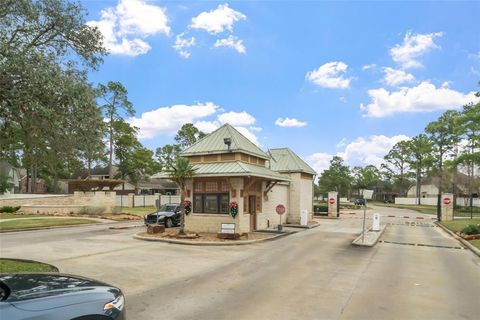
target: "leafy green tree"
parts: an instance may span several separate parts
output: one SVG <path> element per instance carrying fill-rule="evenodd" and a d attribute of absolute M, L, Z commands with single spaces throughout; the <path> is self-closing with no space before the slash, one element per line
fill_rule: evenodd
<path fill-rule="evenodd" d="M 137 130 L 122 119 L 114 121 L 114 146 L 115 158 L 118 163 L 118 171 L 119 177 L 123 180 L 127 180 L 135 186 L 137 186 L 138 182 L 147 178 L 158 170 L 157 165 L 153 159 L 153 152 L 145 147 L 137 140 L 136 136 Z"/>
<path fill-rule="evenodd" d="M 122 110 L 127 116 L 133 116 L 135 113 L 132 103 L 128 99 L 128 93 L 125 87 L 121 83 L 109 81 L 106 85 L 101 84 L 98 89 L 100 97 L 105 102 L 102 106 L 105 118 L 107 119 L 107 134 L 109 142 L 108 151 L 108 159 L 109 175 L 111 179 L 113 176 L 113 164 L 114 148 L 115 122 L 123 118 L 121 114 Z"/>
<path fill-rule="evenodd" d="M 415 176 L 416 180 L 416 195 L 418 204 L 420 205 L 421 191 L 422 176 L 427 173 L 431 166 L 433 162 L 432 151 L 433 146 L 431 140 L 428 139 L 426 135 L 421 134 L 407 141 L 407 158 L 406 160 L 409 165 L 414 171 Z"/>
<path fill-rule="evenodd" d="M 456 164 L 462 164 L 466 166 L 469 179 L 469 192 L 471 196 L 476 188 L 475 181 L 475 167 L 480 167 L 480 102 L 464 106 L 461 116 L 459 118 L 459 122 L 460 132 L 466 144 L 455 161 Z M 480 97 L 480 92 L 477 92 L 475 96 Z"/>
<path fill-rule="evenodd" d="M 448 110 L 440 116 L 438 120 L 430 123 L 426 126 L 425 131 L 429 139 L 432 143 L 433 159 L 433 164 L 434 170 L 439 178 L 439 193 L 441 193 L 445 184 L 444 177 L 444 162 L 446 157 L 454 155 L 455 146 L 459 143 L 461 139 L 459 122 L 460 118 L 460 113 L 453 110 Z"/>
<path fill-rule="evenodd" d="M 160 171 L 161 171 L 167 168 L 177 161 L 176 160 L 179 156 L 180 152 L 180 148 L 178 145 L 172 144 L 167 144 L 166 146 L 160 147 L 156 149 L 155 156 L 159 164 Z"/>
<path fill-rule="evenodd" d="M 11 189 L 14 185 L 11 181 L 11 179 L 8 175 L 3 173 L 4 172 L 0 172 L 0 194 L 2 194 L 6 192 Z"/>
<path fill-rule="evenodd" d="M 352 178 L 350 175 L 350 171 L 349 167 L 343 164 L 343 159 L 335 155 L 330 162 L 330 166 L 320 175 L 318 183 L 320 189 L 323 194 L 330 191 L 337 191 L 341 195 L 347 195 L 349 190 L 350 190 Z"/>
<path fill-rule="evenodd" d="M 368 165 L 364 167 L 354 167 L 352 171 L 354 185 L 358 191 L 359 195 L 361 189 L 375 189 L 380 184 L 381 180 L 380 175 L 380 171 L 373 165 Z"/>
<path fill-rule="evenodd" d="M 192 178 L 195 173 L 195 169 L 186 158 L 182 157 L 177 157 L 174 164 L 168 166 L 167 171 L 171 180 L 177 183 L 178 187 L 180 188 L 181 206 L 181 217 L 179 234 L 184 236 L 185 232 L 184 230 L 185 220 L 185 212 L 184 203 L 186 195 L 187 190 L 186 189 L 187 180 Z"/>
<path fill-rule="evenodd" d="M 85 24 L 85 10 L 77 3 L 59 0 L 18 1 L 4 0 L 0 4 L 0 71 L 0 154 L 8 156 L 12 163 L 17 163 L 27 169 L 29 192 L 35 184 L 37 173 L 54 169 L 58 172 L 58 161 L 70 161 L 78 149 L 71 124 L 72 118 L 81 117 L 91 112 L 90 98 L 92 90 L 87 80 L 86 73 L 87 69 L 97 69 L 105 52 L 102 46 L 100 31 Z M 55 148 L 63 150 L 56 157 L 50 156 Z M 46 168 L 44 163 L 47 159 L 57 161 Z"/>
<path fill-rule="evenodd" d="M 197 141 L 205 136 L 205 134 L 199 130 L 191 123 L 186 123 L 180 128 L 175 137 L 176 144 L 168 144 L 162 147 L 158 147 L 155 152 L 155 156 L 160 166 L 160 170 L 164 170 L 173 164 L 179 156 L 181 151 L 186 148 L 191 146 Z"/>
<path fill-rule="evenodd" d="M 381 166 L 385 170 L 389 171 L 392 176 L 393 176 L 394 182 L 398 190 L 401 195 L 406 195 L 406 190 L 409 184 L 407 177 L 409 169 L 408 162 L 408 141 L 401 141 L 396 143 L 384 158 L 385 164 Z"/>
<path fill-rule="evenodd" d="M 175 135 L 175 140 L 180 149 L 181 150 L 182 150 L 192 145 L 197 141 L 205 136 L 205 133 L 202 132 L 191 123 L 187 123 L 182 125 L 182 126 L 177 133 L 176 137 Z"/>

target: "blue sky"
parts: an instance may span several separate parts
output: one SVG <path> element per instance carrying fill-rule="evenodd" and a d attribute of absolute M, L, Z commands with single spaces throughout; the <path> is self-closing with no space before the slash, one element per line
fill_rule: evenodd
<path fill-rule="evenodd" d="M 106 45 L 110 52 L 100 70 L 89 74 L 92 82 L 120 81 L 124 84 L 137 111 L 136 118 L 129 121 L 141 129 L 139 136 L 143 144 L 152 149 L 173 141 L 174 135 L 183 122 L 192 122 L 207 132 L 228 121 L 264 149 L 288 146 L 301 156 L 320 172 L 335 153 L 341 156 L 351 165 L 378 164 L 394 143 L 420 133 L 427 123 L 434 120 L 447 109 L 457 108 L 474 99 L 472 92 L 478 90 L 477 82 L 480 78 L 480 2 L 388 2 L 246 1 L 214 2 L 120 0 L 116 1 L 83 1 L 89 13 L 88 24 L 97 26 L 104 35 Z"/>

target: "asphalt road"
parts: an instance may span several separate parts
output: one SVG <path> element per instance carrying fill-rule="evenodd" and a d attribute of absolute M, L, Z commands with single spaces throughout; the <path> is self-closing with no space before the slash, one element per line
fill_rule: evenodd
<path fill-rule="evenodd" d="M 196 247 L 137 241 L 130 237 L 138 230 L 109 230 L 104 226 L 89 226 L 55 230 L 0 234 L 0 256 L 6 257 L 30 258 L 52 263 L 66 272 L 93 277 L 120 286 L 126 294 L 129 319 L 399 319 L 477 319 L 480 312 L 480 259 L 440 229 L 433 226 L 431 217 L 407 210 L 377 207 L 373 210 L 382 214 L 382 223 L 389 225 L 375 248 L 354 247 L 351 242 L 361 230 L 361 214 L 343 214 L 341 220 L 320 220 L 320 227 L 288 236 L 275 241 L 246 246 L 224 247 Z"/>

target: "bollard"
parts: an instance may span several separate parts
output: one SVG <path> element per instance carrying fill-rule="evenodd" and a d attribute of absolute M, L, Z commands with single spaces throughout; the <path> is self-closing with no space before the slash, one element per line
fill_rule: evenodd
<path fill-rule="evenodd" d="M 373 231 L 380 231 L 380 214 L 378 213 L 374 213 L 373 216 L 372 232 Z"/>

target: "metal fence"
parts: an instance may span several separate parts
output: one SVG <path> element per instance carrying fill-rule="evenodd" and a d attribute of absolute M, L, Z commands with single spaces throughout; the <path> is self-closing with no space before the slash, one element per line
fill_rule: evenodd
<path fill-rule="evenodd" d="M 119 207 L 125 207 L 129 208 L 136 207 L 145 207 L 156 206 L 158 200 L 160 203 L 160 205 L 171 203 L 180 203 L 180 196 L 176 195 L 163 195 L 157 194 L 159 195 L 116 195 L 116 205 Z"/>

